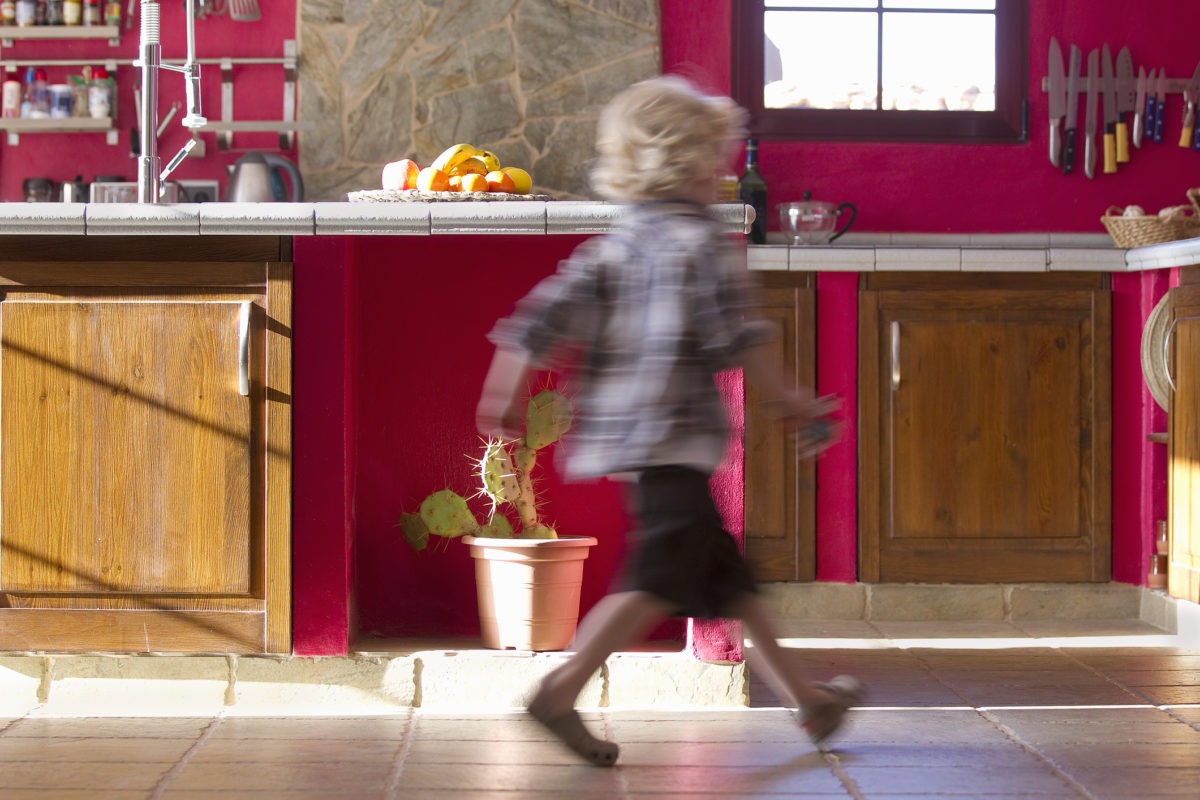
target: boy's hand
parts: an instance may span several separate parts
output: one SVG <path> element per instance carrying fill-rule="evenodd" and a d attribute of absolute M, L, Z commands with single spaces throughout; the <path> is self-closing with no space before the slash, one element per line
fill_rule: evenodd
<path fill-rule="evenodd" d="M 783 399 L 765 404 L 767 412 L 774 415 L 786 426 L 794 431 L 799 458 L 804 459 L 816 457 L 839 439 L 843 425 L 831 417 L 841 408 L 841 400 L 835 395 L 815 397 L 807 393 L 793 393 Z"/>

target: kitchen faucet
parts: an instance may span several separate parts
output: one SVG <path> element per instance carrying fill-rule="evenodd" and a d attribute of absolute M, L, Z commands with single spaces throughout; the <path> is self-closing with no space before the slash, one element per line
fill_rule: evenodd
<path fill-rule="evenodd" d="M 195 25 L 194 0 L 186 0 L 187 36 L 187 60 L 181 67 L 161 63 L 160 22 L 160 5 L 158 0 L 142 0 L 139 56 L 133 65 L 141 68 L 141 104 L 138 110 L 139 120 L 140 154 L 138 168 L 138 203 L 158 203 L 164 193 L 163 182 L 198 142 L 194 134 L 160 173 L 157 138 L 158 120 L 158 69 L 165 69 L 182 73 L 185 77 L 185 87 L 187 111 L 181 123 L 194 133 L 208 122 L 200 112 L 200 67 L 195 58 Z"/>

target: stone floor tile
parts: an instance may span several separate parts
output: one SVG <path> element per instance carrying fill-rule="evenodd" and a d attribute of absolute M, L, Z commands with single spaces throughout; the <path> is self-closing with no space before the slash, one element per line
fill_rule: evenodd
<path fill-rule="evenodd" d="M 601 769 L 585 764 L 559 765 L 511 763 L 507 764 L 478 764 L 466 769 L 453 765 L 421 764 L 405 764 L 395 785 L 399 797 L 409 798 L 411 791 L 452 790 L 461 797 L 474 796 L 486 796 L 501 786 L 505 791 L 530 792 L 534 791 L 574 797 L 577 792 L 610 792 L 612 797 L 619 797 L 621 772 L 610 769 Z"/>
<path fill-rule="evenodd" d="M 1079 769 L 1097 767 L 1110 767 L 1115 764 L 1152 768 L 1178 767 L 1193 768 L 1200 767 L 1200 751 L 1193 744 L 1165 742 L 1161 743 L 1092 743 L 1087 744 L 1073 743 L 1050 743 L 1042 745 L 1039 749 L 1045 756 L 1062 769 L 1069 772 Z"/>
<path fill-rule="evenodd" d="M 692 766 L 685 770 L 666 770 L 654 765 L 621 768 L 621 777 L 632 796 L 639 797 L 645 794 L 658 793 L 688 797 L 711 793 L 715 797 L 817 797 L 822 796 L 847 797 L 847 790 L 841 779 L 833 773 L 821 753 L 813 751 L 773 764 L 751 767 Z"/>
<path fill-rule="evenodd" d="M 48 737 L 20 736 L 0 736 L 0 764 L 17 761 L 35 761 L 47 764 L 56 764 L 62 762 L 86 762 L 119 763 L 125 761 L 174 764 L 195 744 L 195 739 L 156 738 L 142 739 L 57 735 Z"/>
<path fill-rule="evenodd" d="M 10 791 L 38 789 L 55 791 L 93 790 L 98 793 L 113 790 L 150 792 L 171 766 L 161 763 L 139 763 L 127 761 L 116 763 L 78 762 L 57 762 L 49 769 L 39 761 L 4 763 L 2 782 L 3 790 L 0 794 L 7 800 Z"/>
<path fill-rule="evenodd" d="M 946 741 L 935 743 L 909 743 L 900 741 L 883 744 L 858 741 L 858 737 L 851 732 L 836 748 L 839 761 L 845 767 L 860 765 L 906 767 L 964 767 L 982 764 L 997 768 L 1015 769 L 1040 768 L 1038 757 L 1027 749 L 1014 742 L 997 737 L 995 741 L 971 745 Z"/>
<path fill-rule="evenodd" d="M 1018 771 L 988 764 L 975 764 L 962 766 L 866 766 L 846 765 L 845 771 L 861 793 L 868 798 L 883 798 L 893 794 L 925 792 L 928 798 L 969 789 L 977 798 L 995 793 L 1005 793 L 1059 800 L 1078 796 L 1067 780 L 1047 765 L 1032 766 Z"/>
<path fill-rule="evenodd" d="M 393 763 L 366 764 L 362 762 L 340 763 L 283 762 L 223 762 L 187 761 L 166 783 L 167 789 L 183 791 L 203 789 L 212 792 L 236 793 L 251 797 L 264 790 L 281 790 L 300 791 L 336 787 L 340 790 L 356 792 L 360 797 L 382 796 L 391 783 Z"/>
<path fill-rule="evenodd" d="M 154 718 L 150 717 L 136 717 L 83 718 L 30 716 L 15 723 L 3 731 L 4 737 L 48 737 L 68 735 L 79 737 L 96 738 L 197 738 L 213 723 L 213 718 L 175 717 Z"/>
<path fill-rule="evenodd" d="M 251 738 L 244 739 L 211 737 L 204 741 L 189 757 L 189 763 L 208 762 L 230 763 L 249 762 L 263 762 L 284 763 L 293 761 L 306 763 L 351 762 L 384 763 L 394 759 L 403 743 L 394 739 L 350 739 L 284 738 L 277 739 Z"/>
<path fill-rule="evenodd" d="M 1088 788 L 1097 799 L 1135 797 L 1182 797 L 1195 798 L 1200 780 L 1200 765 L 1189 767 L 1159 767 L 1124 764 L 1117 766 L 1103 766 L 1074 769 L 1067 771 L 1072 779 Z"/>
<path fill-rule="evenodd" d="M 382 739 L 400 740 L 409 734 L 412 726 L 409 714 L 394 717 L 383 717 L 369 716 L 354 718 L 310 717 L 222 717 L 209 736 L 213 739 L 229 738 L 242 739 Z"/>

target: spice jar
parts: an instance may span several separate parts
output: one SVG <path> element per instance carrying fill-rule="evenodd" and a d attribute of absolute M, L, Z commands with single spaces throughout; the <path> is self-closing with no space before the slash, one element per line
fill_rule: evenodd
<path fill-rule="evenodd" d="M 70 26 L 78 26 L 82 24 L 82 0 L 64 0 L 63 5 L 63 10 L 64 24 Z"/>

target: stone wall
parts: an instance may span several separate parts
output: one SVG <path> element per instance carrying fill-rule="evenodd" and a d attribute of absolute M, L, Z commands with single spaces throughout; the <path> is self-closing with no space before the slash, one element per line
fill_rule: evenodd
<path fill-rule="evenodd" d="M 347 191 L 378 188 L 383 164 L 407 156 L 425 166 L 450 144 L 466 141 L 496 152 L 504 164 L 524 167 L 534 176 L 534 190 L 565 199 L 593 199 L 587 177 L 597 112 L 618 90 L 661 71 L 658 0 L 301 0 L 299 8 L 299 119 L 316 124 L 299 135 L 300 165 L 305 177 L 307 201 L 343 200 Z"/>

